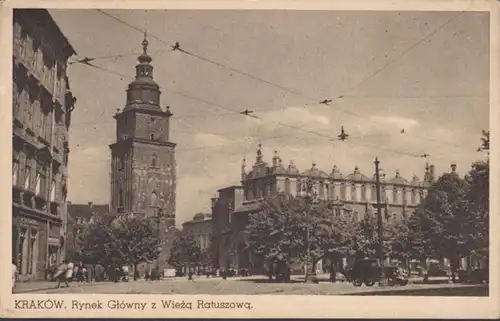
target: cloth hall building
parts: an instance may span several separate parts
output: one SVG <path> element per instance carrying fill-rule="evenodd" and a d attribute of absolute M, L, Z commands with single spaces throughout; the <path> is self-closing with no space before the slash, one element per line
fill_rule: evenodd
<path fill-rule="evenodd" d="M 242 268 L 255 268 L 257 274 L 263 262 L 253 262 L 250 254 L 245 251 L 245 239 L 243 231 L 248 221 L 248 215 L 260 209 L 259 200 L 281 193 L 296 196 L 308 193 L 319 199 L 331 201 L 333 206 L 332 215 L 351 215 L 357 220 L 362 220 L 366 213 L 375 211 L 376 198 L 375 181 L 375 175 L 364 175 L 356 165 L 351 173 L 345 174 L 341 173 L 337 166 L 333 165 L 331 171 L 327 172 L 319 168 L 313 163 L 310 169 L 300 171 L 292 161 L 286 167 L 276 151 L 271 164 L 265 161 L 260 145 L 254 163 L 247 171 L 245 160 L 242 165 L 241 172 L 241 179 L 242 185 L 231 189 L 236 193 L 232 198 L 240 201 L 232 205 L 232 209 L 225 208 L 222 203 L 227 203 L 226 198 L 220 190 L 220 195 L 212 200 L 214 232 L 213 241 L 217 249 L 217 264 L 221 267 L 227 265 Z M 387 222 L 398 219 L 405 215 L 411 214 L 425 196 L 428 188 L 434 180 L 434 165 L 426 165 L 421 179 L 415 175 L 409 180 L 401 176 L 398 170 L 390 176 L 382 172 L 380 176 L 381 192 L 381 201 L 384 205 L 383 216 Z M 220 218 L 225 214 L 228 218 Z"/>

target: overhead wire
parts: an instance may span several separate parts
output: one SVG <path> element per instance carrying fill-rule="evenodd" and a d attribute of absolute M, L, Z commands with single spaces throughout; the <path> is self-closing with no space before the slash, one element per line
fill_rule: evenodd
<path fill-rule="evenodd" d="M 445 27 L 455 19 L 466 11 L 464 10 L 451 18 L 427 35 L 402 52 L 399 56 L 385 64 L 363 79 L 350 89 L 343 95 L 336 97 L 338 98 L 342 98 L 368 80 L 372 78 L 379 73 L 395 62 L 429 38 Z M 287 92 L 312 100 L 313 99 L 298 91 L 290 89 L 242 71 L 238 70 L 234 68 L 193 53 L 179 47 L 177 42 L 177 50 L 186 54 L 204 61 L 240 74 L 250 78 L 273 86 Z M 271 120 L 267 120 L 286 127 L 299 130 L 322 137 L 331 137 L 311 130 L 306 130 L 300 127 L 294 126 Z M 126 21 L 108 13 L 98 9 L 97 11 L 133 29 L 142 33 L 144 31 L 126 22 Z M 237 111 L 218 104 L 197 98 L 194 98 L 195 99 L 218 107 L 227 110 L 237 113 Z M 175 47 L 160 38 L 150 34 L 149 36 L 169 46 L 175 51 Z M 365 117 L 347 110 L 341 109 L 342 111 L 357 117 L 365 118 Z M 192 96 L 177 92 L 173 92 L 189 98 L 193 98 Z M 260 117 L 252 115 L 251 117 L 262 120 L 265 120 Z M 387 125 L 380 122 L 376 122 L 380 124 Z"/>

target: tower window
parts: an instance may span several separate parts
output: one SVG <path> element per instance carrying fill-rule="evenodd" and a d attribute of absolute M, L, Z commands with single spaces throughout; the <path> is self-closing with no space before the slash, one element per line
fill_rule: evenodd
<path fill-rule="evenodd" d="M 156 191 L 153 191 L 151 195 L 150 205 L 153 207 L 156 206 L 157 200 L 157 196 Z"/>
<path fill-rule="evenodd" d="M 157 158 L 156 154 L 153 154 L 151 162 L 151 166 L 153 167 L 157 167 Z"/>

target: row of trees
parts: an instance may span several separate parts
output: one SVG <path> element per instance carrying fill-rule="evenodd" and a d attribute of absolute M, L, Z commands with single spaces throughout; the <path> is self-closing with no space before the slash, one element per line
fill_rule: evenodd
<path fill-rule="evenodd" d="M 108 267 L 113 264 L 124 265 L 135 265 L 144 262 L 151 262 L 157 259 L 163 246 L 158 237 L 158 222 L 154 219 L 141 216 L 122 215 L 118 216 L 110 215 L 95 217 L 78 236 L 76 245 L 77 259 L 89 264 L 101 264 Z M 178 268 L 211 265 L 211 252 L 200 248 L 193 235 L 187 232 L 175 230 L 173 240 L 170 248 L 169 265 Z"/>
<path fill-rule="evenodd" d="M 475 254 L 483 255 L 487 260 L 489 239 L 489 159 L 473 163 L 468 173 L 462 178 L 454 171 L 444 174 L 429 188 L 427 196 L 413 213 L 391 222 L 384 221 L 384 234 L 383 245 L 386 256 L 403 261 L 411 259 L 424 260 L 425 258 L 450 259 L 454 281 L 460 258 Z M 350 256 L 374 256 L 379 245 L 377 229 L 377 219 L 374 211 L 369 211 L 360 222 L 347 215 L 334 215 L 333 204 L 323 201 L 314 202 L 310 197 L 289 197 L 285 195 L 278 195 L 263 202 L 261 210 L 251 215 L 246 229 L 248 248 L 253 254 L 264 257 L 268 262 L 290 264 L 294 259 L 312 265 L 321 258 L 330 258 L 333 262 L 336 258 Z M 489 151 L 489 132 L 483 132 L 482 145 L 481 150 Z"/>
<path fill-rule="evenodd" d="M 162 245 L 159 241 L 157 230 L 157 221 L 142 216 L 122 215 L 104 215 L 95 218 L 90 222 L 78 236 L 77 243 L 77 247 L 78 259 L 88 264 L 100 264 L 106 266 L 110 266 L 114 264 L 123 265 L 136 265 L 142 262 L 150 262 L 158 258 Z"/>

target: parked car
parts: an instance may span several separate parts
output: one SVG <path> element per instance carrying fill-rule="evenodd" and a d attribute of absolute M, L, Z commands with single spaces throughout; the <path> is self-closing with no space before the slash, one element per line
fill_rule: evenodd
<path fill-rule="evenodd" d="M 489 283 L 489 270 L 487 269 L 476 269 L 472 271 L 471 271 L 468 276 L 467 283 L 475 283 L 473 284 L 482 283 Z"/>
<path fill-rule="evenodd" d="M 354 266 L 349 270 L 347 278 L 352 282 L 354 286 L 361 286 L 363 283 L 367 286 L 374 286 L 375 282 L 380 280 L 381 267 L 377 259 L 364 259 L 355 262 Z"/>
<path fill-rule="evenodd" d="M 381 267 L 377 259 L 364 259 L 356 262 L 352 268 L 346 274 L 346 278 L 356 286 L 361 286 L 363 283 L 367 286 L 372 286 L 381 279 Z M 385 267 L 384 266 L 385 276 L 387 277 L 389 285 L 408 285 L 408 275 L 399 265 L 390 265 Z"/>

